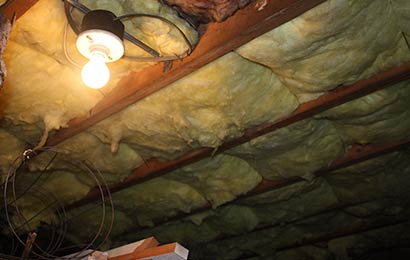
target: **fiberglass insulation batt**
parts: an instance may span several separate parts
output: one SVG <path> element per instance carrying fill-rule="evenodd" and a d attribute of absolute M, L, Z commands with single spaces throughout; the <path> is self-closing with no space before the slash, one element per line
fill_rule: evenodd
<path fill-rule="evenodd" d="M 410 53 L 401 32 L 401 26 L 405 21 L 398 16 L 393 4 L 396 1 L 374 0 L 348 1 L 344 0 L 331 0 L 324 3 L 293 20 L 239 48 L 237 52 L 244 57 L 252 61 L 268 66 L 297 97 L 302 102 L 310 100 L 331 89 L 343 84 L 348 84 L 370 76 L 382 70 L 410 59 Z M 408 1 L 400 7 L 409 5 Z"/>
<path fill-rule="evenodd" d="M 358 0 L 329 0 L 301 16 L 271 31 L 120 112 L 54 148 L 68 159 L 92 161 L 100 170 L 110 184 L 118 183 L 143 162 L 142 158 L 172 159 L 194 148 L 209 147 L 217 149 L 225 140 L 240 136 L 249 128 L 287 116 L 301 104 L 341 85 L 349 84 L 409 60 L 410 53 L 402 34 L 408 35 L 410 1 Z M 180 169 L 169 175 L 134 186 L 113 195 L 119 213 L 112 232 L 117 236 L 135 226 L 152 226 L 155 221 L 182 211 L 187 213 L 206 204 L 216 208 L 253 189 L 263 179 L 281 179 L 298 175 L 312 181 L 313 174 L 344 154 L 347 147 L 354 143 L 371 143 L 408 138 L 410 129 L 409 104 L 409 82 L 403 82 L 392 87 L 372 94 L 253 140 L 223 154 Z M 13 159 L 26 148 L 34 146 L 40 138 L 43 129 L 50 131 L 65 126 L 70 119 L 86 114 L 102 98 L 104 92 L 112 90 L 120 77 L 149 65 L 124 59 L 110 66 L 112 80 L 102 92 L 86 89 L 81 82 L 79 70 L 66 59 L 63 46 L 65 19 L 61 1 L 41 0 L 16 22 L 4 57 L 9 70 L 7 82 L 0 93 L 1 126 L 0 135 L 0 163 L 3 176 Z M 253 229 L 271 217 L 279 219 L 293 218 L 300 204 L 313 204 L 312 208 L 305 212 L 316 212 L 319 205 L 332 206 L 341 196 L 348 197 L 342 190 L 329 184 L 333 182 L 342 186 L 337 178 L 288 188 L 286 194 L 271 193 L 223 210 L 194 217 L 186 223 L 180 223 L 158 231 L 158 237 L 184 241 L 207 241 L 221 234 L 236 234 Z M 127 30 L 145 41 L 165 55 L 181 54 L 187 49 L 178 33 L 163 23 L 146 19 L 126 20 Z M 75 183 L 70 192 L 61 193 L 59 199 L 66 203 L 79 199 L 95 184 L 79 170 L 58 157 L 47 169 L 51 177 L 44 185 L 49 192 L 58 194 L 64 182 Z M 174 21 L 187 33 L 190 40 L 195 42 L 198 35 L 170 9 L 156 1 L 88 1 L 81 1 L 92 8 L 104 8 L 114 11 L 118 15 L 134 12 L 161 14 Z M 90 234 L 83 226 L 94 227 L 95 218 L 91 213 L 78 221 L 73 229 L 79 238 Z M 82 65 L 84 61 L 75 50 L 75 35 L 68 27 L 66 50 L 74 60 Z M 49 155 L 41 155 L 29 167 L 34 177 L 50 159 Z M 20 203 L 31 216 L 33 200 L 22 199 Z M 126 47 L 129 55 L 146 55 L 128 43 Z M 263 201 L 275 203 L 285 210 L 279 211 L 272 205 L 263 213 Z M 281 233 L 275 229 L 274 235 L 267 235 L 266 246 Z M 292 196 L 296 194 L 309 194 L 299 201 Z M 303 231 L 288 232 L 288 238 Z M 232 223 L 232 231 L 227 227 L 220 223 Z M 54 219 L 51 214 L 44 222 L 50 222 Z M 247 245 L 240 238 L 238 244 Z M 52 171 L 64 177 L 59 179 Z M 326 202 L 320 195 L 326 193 Z M 74 13 L 77 20 L 81 14 Z M 296 211 L 288 213 L 294 206 Z"/>
<path fill-rule="evenodd" d="M 10 162 L 25 149 L 21 146 L 32 147 L 39 141 L 43 129 L 48 131 L 65 126 L 70 119 L 87 113 L 105 94 L 86 88 L 81 82 L 79 69 L 68 61 L 64 55 L 63 40 L 66 33 L 66 50 L 73 60 L 81 65 L 86 61 L 75 50 L 75 37 L 70 28 L 66 28 L 66 22 L 62 2 L 51 0 L 41 0 L 14 24 L 12 33 L 5 56 L 9 71 L 8 80 L 0 96 L 1 125 L 3 129 L 11 134 L 17 132 L 22 144 L 9 155 L 8 151 L 9 145 L 2 143 L 8 149 L 0 149 L 1 156 L 9 158 L 9 162 L 2 164 L 2 172 L 5 173 Z M 114 153 L 110 153 L 110 147 L 102 143 L 93 135 L 85 133 L 75 137 L 66 142 L 59 145 L 56 150 L 75 159 L 86 159 L 93 162 L 102 172 L 107 174 L 106 179 L 110 182 L 117 182 L 127 176 L 131 170 L 140 165 L 142 161 L 139 156 L 125 144 L 117 145 Z M 157 21 L 153 24 L 144 18 L 137 21 L 131 20 L 126 21 L 127 31 L 141 38 L 147 39 L 154 48 L 158 48 L 163 55 L 180 54 L 186 50 L 186 44 L 181 42 L 181 36 L 168 26 Z M 187 33 L 189 39 L 194 43 L 196 39 L 196 33 L 182 20 L 177 17 L 175 11 L 154 1 L 117 1 L 89 1 L 83 3 L 88 5 L 92 8 L 104 8 L 114 11 L 120 15 L 137 11 L 145 13 L 162 15 L 173 21 Z M 133 70 L 138 70 L 150 64 L 123 60 L 113 67 L 113 79 L 106 89 L 110 89 L 121 76 Z M 126 42 L 127 55 L 143 55 L 142 51 Z M 56 160 L 53 164 L 61 166 L 63 162 Z M 74 13 L 74 17 L 81 18 L 78 13 Z M 30 61 L 30 66 L 21 65 Z"/>
<path fill-rule="evenodd" d="M 6 125 L 13 131 L 20 125 L 27 124 L 34 128 L 58 129 L 65 126 L 70 119 L 87 113 L 105 94 L 86 88 L 81 81 L 78 66 L 83 66 L 86 60 L 80 57 L 75 48 L 75 37 L 70 28 L 65 29 L 66 20 L 62 2 L 51 0 L 41 0 L 31 8 L 30 12 L 20 18 L 14 26 L 4 57 L 9 68 L 9 78 L 0 96 L 0 107 L 3 112 L 2 120 L 10 123 Z M 186 29 L 187 25 L 179 19 L 171 8 L 163 6 L 155 1 L 134 1 L 131 6 L 127 1 L 111 2 L 95 1 L 91 8 L 97 8 L 96 3 L 101 4 L 101 8 L 115 9 L 118 5 L 123 6 L 115 12 L 139 12 L 163 15 L 172 20 L 185 30 L 192 42 L 195 42 L 196 36 L 192 29 Z M 128 32 L 151 39 L 153 48 L 166 42 L 168 46 L 160 48 L 164 54 L 181 54 L 186 49 L 177 38 L 176 33 L 167 25 L 159 24 L 159 28 L 163 27 L 163 30 L 153 31 L 151 23 L 147 24 L 146 19 L 138 22 L 139 28 L 135 33 L 132 26 Z M 111 89 L 121 77 L 133 70 L 138 70 L 150 64 L 123 60 L 112 67 L 112 79 L 106 90 Z M 35 143 L 39 137 L 41 131 L 37 131 L 37 137 L 33 134 L 25 135 L 30 132 L 28 128 L 20 134 L 30 143 Z M 66 44 L 66 50 L 77 65 L 71 64 L 65 57 L 63 43 L 65 31 L 67 35 Z M 128 46 L 126 54 L 135 55 L 136 47 Z M 21 66 L 28 61 L 30 61 L 30 66 Z M 138 5 L 138 10 L 131 9 Z M 110 2 L 112 6 L 108 8 Z"/>
<path fill-rule="evenodd" d="M 271 254 L 275 252 L 275 248 L 293 244 L 303 240 L 343 231 L 353 226 L 358 227 L 364 223 L 376 223 L 382 219 L 399 220 L 409 216 L 410 212 L 402 203 L 410 203 L 407 194 L 410 168 L 408 164 L 409 151 L 388 155 L 349 167 L 325 178 L 320 177 L 310 184 L 298 183 L 271 192 L 240 200 L 232 204 L 210 211 L 188 219 L 184 219 L 159 227 L 142 231 L 141 237 L 153 235 L 162 241 L 172 241 L 176 239 L 196 249 L 195 243 L 206 243 L 199 246 L 214 259 L 234 259 L 247 250 L 264 254 Z M 227 250 L 231 255 L 219 255 L 222 250 Z M 226 237 L 231 239 L 221 239 L 210 243 L 209 240 Z M 335 244 L 328 250 L 336 250 Z M 246 236 L 241 233 L 251 231 Z M 336 207 L 341 210 L 330 211 Z"/>
<path fill-rule="evenodd" d="M 129 144 L 141 154 L 145 156 L 153 156 L 165 158 L 172 158 L 195 147 L 218 147 L 224 140 L 239 136 L 249 127 L 268 121 L 273 121 L 290 113 L 298 106 L 297 100 L 269 69 L 246 60 L 234 53 L 230 53 L 194 72 L 164 89 L 131 106 L 97 125 L 90 130 L 106 142 L 113 142 L 115 147 L 117 142 L 123 141 Z"/>

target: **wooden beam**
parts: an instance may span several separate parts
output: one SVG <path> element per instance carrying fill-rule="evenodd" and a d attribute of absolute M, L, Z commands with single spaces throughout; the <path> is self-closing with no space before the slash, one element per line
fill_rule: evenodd
<path fill-rule="evenodd" d="M 157 247 L 159 243 L 154 237 L 151 237 L 144 239 L 143 243 L 135 249 L 133 253 L 137 253 L 141 251 L 145 250 L 149 248 Z"/>
<path fill-rule="evenodd" d="M 16 14 L 15 18 L 17 19 L 21 17 L 24 14 L 33 6 L 39 1 L 37 0 L 12 0 L 6 2 L 5 6 L 2 7 L 4 13 L 10 21 L 13 19 L 13 14 Z"/>
<path fill-rule="evenodd" d="M 6 48 L 11 28 L 10 24 L 7 18 L 4 14 L 0 12 L 0 92 L 2 88 L 5 78 L 7 74 L 6 72 L 6 68 L 4 64 L 3 58 L 3 54 Z"/>
<path fill-rule="evenodd" d="M 353 145 L 344 156 L 336 160 L 325 169 L 319 170 L 313 174 L 318 177 L 328 175 L 332 173 L 332 171 L 340 169 L 371 159 L 402 149 L 410 145 L 410 139 L 393 142 L 386 144 Z M 306 181 L 302 178 L 298 176 L 279 180 L 269 180 L 263 179 L 255 188 L 231 201 L 227 204 L 231 204 L 243 199 L 248 198 L 263 193 L 301 182 Z M 171 222 L 178 221 L 189 216 L 207 211 L 212 209 L 212 205 L 209 203 L 201 207 L 193 210 L 189 213 L 181 212 L 174 216 L 155 223 L 156 226 Z M 138 232 L 146 228 L 138 227 L 131 230 L 133 232 Z"/>
<path fill-rule="evenodd" d="M 406 64 L 385 71 L 377 74 L 367 79 L 361 80 L 351 85 L 337 88 L 335 90 L 324 95 L 315 100 L 300 105 L 299 108 L 289 115 L 274 122 L 263 124 L 248 130 L 243 136 L 227 141 L 219 147 L 217 153 L 220 153 L 239 145 L 247 142 L 255 138 L 287 126 L 298 121 L 308 118 L 334 107 L 392 85 L 399 82 L 410 78 L 410 64 Z M 173 160 L 167 161 L 159 161 L 155 159 L 148 159 L 145 164 L 136 169 L 126 180 L 109 188 L 112 192 L 116 192 L 134 185 L 163 175 L 171 172 L 179 168 L 190 164 L 215 154 L 214 148 L 200 148 L 191 151 Z M 68 206 L 67 209 L 74 208 L 99 198 L 99 190 L 95 189 L 82 199 Z"/>
<path fill-rule="evenodd" d="M 410 145 L 410 139 L 407 139 L 399 141 L 386 143 L 387 144 L 353 145 L 347 152 L 344 156 L 334 161 L 326 168 L 318 171 L 313 174 L 317 177 L 328 175 L 333 171 L 347 167 L 362 162 L 403 149 Z M 293 177 L 277 181 L 264 180 L 257 186 L 253 190 L 242 196 L 238 197 L 238 199 L 252 196 L 292 184 L 303 181 L 306 181 L 302 178 L 298 177 Z"/>
<path fill-rule="evenodd" d="M 49 139 L 46 146 L 53 146 L 83 131 L 134 103 L 163 88 L 222 56 L 263 34 L 300 15 L 326 0 L 270 0 L 262 10 L 258 11 L 257 1 L 240 10 L 233 16 L 221 23 L 215 23 L 209 24 L 206 31 L 200 40 L 197 46 L 191 55 L 181 60 L 173 62 L 172 68 L 164 73 L 162 64 L 158 64 L 147 68 L 139 72 L 134 72 L 122 79 L 115 88 L 109 93 L 88 113 L 81 117 L 73 119 L 68 123 L 69 127 L 65 129 L 62 129 Z"/>
<path fill-rule="evenodd" d="M 303 235 L 297 241 L 287 245 L 286 244 L 275 248 L 275 251 L 278 252 L 315 244 L 326 243 L 334 239 L 355 235 L 371 231 L 403 224 L 410 222 L 409 216 L 401 216 L 396 218 L 383 216 L 378 216 L 373 219 L 369 218 L 364 218 L 360 221 L 353 223 L 348 227 L 341 224 L 340 228 L 318 236 L 314 234 L 308 233 L 306 237 Z M 222 239 L 218 239 L 214 241 L 208 241 L 207 244 L 215 242 L 224 241 L 250 235 L 255 233 L 277 227 L 277 223 L 272 225 L 266 225 L 265 228 L 262 228 L 238 235 L 233 235 Z M 315 214 L 311 217 L 305 218 L 295 221 L 286 222 L 281 225 L 281 230 L 286 230 L 287 226 L 290 225 L 297 224 L 299 221 L 304 222 L 310 218 L 315 218 L 326 213 L 327 212 L 320 214 Z M 259 256 L 255 254 L 249 255 L 247 253 L 246 258 L 253 256 Z M 243 256 L 235 259 L 244 259 Z M 346 207 L 340 207 L 339 210 L 341 210 Z M 326 223 L 322 224 L 326 226 Z M 286 235 L 283 232 L 282 235 Z"/>
<path fill-rule="evenodd" d="M 247 235 L 260 231 L 276 227 L 295 224 L 301 221 L 307 221 L 310 219 L 316 218 L 322 215 L 338 211 L 345 208 L 353 207 L 362 205 L 366 203 L 373 202 L 376 200 L 361 200 L 354 202 L 339 202 L 328 207 L 320 210 L 311 214 L 305 215 L 302 213 L 300 217 L 288 219 L 281 221 L 277 223 L 263 223 L 259 224 L 252 230 L 247 233 Z M 245 234 L 229 234 L 219 235 L 211 241 L 206 242 L 214 242 L 231 239 L 237 237 L 243 236 Z"/>
<path fill-rule="evenodd" d="M 283 251 L 304 246 L 312 245 L 324 242 L 327 242 L 334 239 L 350 236 L 379 229 L 386 228 L 406 223 L 410 222 L 410 220 L 408 216 L 396 219 L 385 222 L 380 221 L 375 223 L 367 223 L 367 220 L 363 220 L 362 226 L 352 226 L 348 228 L 342 227 L 343 228 L 332 233 L 327 234 L 323 236 L 303 239 L 300 240 L 300 242 L 290 245 L 281 247 L 276 249 L 277 252 Z"/>

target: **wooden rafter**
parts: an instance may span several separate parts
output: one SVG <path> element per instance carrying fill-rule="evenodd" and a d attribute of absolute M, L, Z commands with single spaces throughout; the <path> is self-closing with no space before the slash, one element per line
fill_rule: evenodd
<path fill-rule="evenodd" d="M 148 75 L 160 74 L 164 79 L 155 80 L 152 76 L 143 77 L 143 83 L 136 83 L 136 79 L 140 80 L 141 74 L 133 74 L 122 80 L 115 91 L 125 89 L 125 93 L 111 93 L 94 108 L 89 116 L 71 120 L 69 128 L 61 131 L 49 141 L 49 145 L 55 145 L 82 131 L 135 102 L 192 72 L 191 67 L 197 69 L 263 33 L 258 28 L 258 35 L 250 37 L 246 34 L 246 40 L 241 39 L 232 41 L 224 47 L 216 46 L 210 46 L 216 49 L 223 48 L 211 54 L 205 59 L 196 60 L 188 58 L 175 63 L 171 71 L 163 73 L 159 64 L 146 70 Z M 396 75 L 393 80 L 381 78 L 376 81 L 381 84 L 368 92 L 352 92 L 346 95 L 348 100 L 342 90 L 340 97 L 335 96 L 331 102 L 326 98 L 315 100 L 316 104 L 311 102 L 302 106 L 289 117 L 273 124 L 265 125 L 247 131 L 243 137 L 226 142 L 220 151 L 226 150 L 254 138 L 254 133 L 259 135 L 273 131 L 297 121 L 318 113 L 335 106 L 372 92 L 383 87 L 383 84 L 389 85 L 408 78 L 408 64 L 398 68 L 403 70 L 402 76 Z M 210 155 L 210 149 L 205 148 L 190 152 L 190 155 L 178 158 L 176 164 L 172 165 L 167 162 L 163 163 L 153 160 L 147 165 L 136 170 L 126 181 L 130 181 L 130 185 L 164 174 L 182 166 L 194 162 Z M 332 163 L 329 169 L 317 172 L 317 175 L 325 175 L 331 170 L 337 169 L 394 151 L 410 144 L 409 140 L 385 145 L 355 146 L 343 157 Z M 306 241 L 302 244 L 292 245 L 278 250 L 283 250 L 336 238 L 400 223 L 407 222 L 407 218 L 390 223 L 357 228 L 328 236 Z M 289 4 L 294 10 L 273 23 L 275 27 L 299 15 L 305 11 L 324 1 L 283 1 L 279 4 L 282 9 L 276 12 L 287 9 L 280 4 Z M 4 12 L 10 20 L 14 13 L 18 19 L 39 0 L 13 0 L 5 7 Z M 300 181 L 299 177 L 278 181 L 263 181 L 253 190 L 240 198 L 251 196 Z M 210 29 L 216 31 L 221 30 L 210 25 Z M 261 25 L 265 31 L 271 30 L 264 27 L 273 25 Z M 125 187 L 113 188 L 113 191 L 121 190 Z M 253 33 L 253 26 L 249 31 Z M 169 76 L 174 72 L 175 76 Z M 207 53 L 202 51 L 202 55 Z"/>
<path fill-rule="evenodd" d="M 315 176 L 323 176 L 332 174 L 332 171 L 340 169 L 362 162 L 384 155 L 394 152 L 409 146 L 410 144 L 410 139 L 394 142 L 386 144 L 357 145 L 353 145 L 344 156 L 332 162 L 326 169 L 320 170 L 314 173 Z M 277 180 L 269 180 L 263 179 L 255 188 L 231 201 L 228 204 L 234 203 L 240 200 L 287 186 L 300 182 L 307 181 L 300 177 L 292 177 L 287 179 Z M 171 222 L 178 221 L 189 216 L 207 211 L 212 209 L 212 205 L 208 203 L 202 207 L 194 209 L 189 213 L 181 212 L 174 216 L 155 223 L 156 225 L 160 225 Z M 131 230 L 133 232 L 139 232 L 144 228 L 138 227 Z"/>
<path fill-rule="evenodd" d="M 276 249 L 278 252 L 300 247 L 310 245 L 319 244 L 317 243 L 327 242 L 334 239 L 350 236 L 367 232 L 380 229 L 396 226 L 402 224 L 409 223 L 410 221 L 409 216 L 396 219 L 384 221 L 380 221 L 375 223 L 368 223 L 370 222 L 365 220 L 359 225 L 354 225 L 348 228 L 343 227 L 336 231 L 330 233 L 323 236 L 305 239 L 297 243 L 290 245 L 281 247 Z"/>
<path fill-rule="evenodd" d="M 361 80 L 351 85 L 340 87 L 322 96 L 317 99 L 303 104 L 291 114 L 274 122 L 266 123 L 248 130 L 241 137 L 229 140 L 220 146 L 217 152 L 220 153 L 260 136 L 287 126 L 298 121 L 309 118 L 326 110 L 336 106 L 358 98 L 410 78 L 410 65 L 406 64 L 385 71 L 377 74 L 367 79 Z M 181 167 L 188 165 L 210 156 L 215 153 L 214 148 L 200 148 L 190 151 L 174 160 L 166 161 L 159 161 L 155 159 L 150 159 L 143 165 L 138 168 L 124 181 L 111 187 L 110 190 L 116 192 L 139 183 L 161 176 Z M 92 190 L 87 196 L 71 205 L 68 208 L 78 207 L 98 198 L 99 194 L 99 190 Z"/>
<path fill-rule="evenodd" d="M 138 72 L 134 72 L 122 79 L 114 89 L 109 93 L 86 115 L 72 120 L 68 123 L 69 127 L 59 131 L 47 141 L 47 146 L 53 146 L 83 131 L 134 103 L 163 88 L 207 64 L 237 48 L 257 37 L 300 15 L 326 0 L 271 0 L 260 11 L 257 1 L 240 10 L 233 16 L 221 23 L 210 23 L 194 51 L 191 55 L 181 60 L 174 62 L 172 68 L 164 73 L 162 63 L 149 67 Z"/>
<path fill-rule="evenodd" d="M 297 242 L 281 245 L 275 248 L 276 253 L 277 252 L 288 250 L 300 247 L 322 243 L 326 243 L 331 240 L 343 237 L 350 236 L 367 232 L 384 228 L 387 228 L 403 224 L 410 222 L 409 216 L 397 217 L 396 218 L 383 216 L 379 216 L 374 220 L 368 218 L 354 223 L 353 223 L 348 227 L 341 225 L 334 230 L 330 230 L 318 236 L 310 233 L 305 234 L 310 237 L 300 237 Z M 327 214 L 331 210 L 341 210 L 349 207 L 349 205 L 345 206 L 343 205 L 338 207 L 334 207 L 318 214 L 313 214 L 312 216 L 294 221 L 291 221 L 280 224 L 282 230 L 286 230 L 288 225 L 292 225 L 296 223 L 305 221 L 310 218 L 315 218 L 321 215 Z M 213 241 L 209 241 L 206 243 L 216 243 L 227 240 L 238 238 L 277 227 L 277 223 L 272 225 L 266 225 L 265 227 L 256 229 L 246 233 L 231 236 Z M 246 259 L 257 254 L 246 255 Z M 245 258 L 239 257 L 236 259 L 243 259 Z"/>
<path fill-rule="evenodd" d="M 39 1 L 37 0 L 12 0 L 5 4 L 4 8 L 4 12 L 8 19 L 10 20 L 12 19 L 14 14 L 15 14 L 15 18 L 17 19 L 23 15 L 25 13 L 33 6 Z"/>
<path fill-rule="evenodd" d="M 310 219 L 318 217 L 322 215 L 337 211 L 346 208 L 358 206 L 362 205 L 366 203 L 372 202 L 376 201 L 373 199 L 365 199 L 352 202 L 338 202 L 320 210 L 310 214 L 305 214 L 301 213 L 300 217 L 292 218 L 284 220 L 279 222 L 267 223 L 262 223 L 258 224 L 255 228 L 246 234 L 252 233 L 256 233 L 256 232 L 276 227 L 286 225 L 290 225 L 295 224 L 302 221 L 307 221 Z M 223 240 L 227 240 L 245 235 L 244 232 L 240 234 L 223 234 L 219 235 L 210 241 L 208 242 L 215 242 Z"/>

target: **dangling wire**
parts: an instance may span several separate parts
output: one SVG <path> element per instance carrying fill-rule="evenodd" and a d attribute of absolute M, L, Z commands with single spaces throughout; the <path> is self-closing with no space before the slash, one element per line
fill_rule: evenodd
<path fill-rule="evenodd" d="M 34 244 L 32 254 L 41 259 L 54 259 L 58 257 L 62 260 L 66 258 L 55 255 L 60 252 L 65 248 L 61 247 L 66 238 L 68 227 L 67 223 L 69 222 L 63 204 L 56 196 L 37 189 L 33 190 L 34 185 L 39 183 L 40 177 L 36 177 L 33 182 L 23 189 L 23 195 L 32 197 L 37 201 L 41 202 L 46 206 L 27 219 L 16 202 L 23 196 L 16 193 L 16 178 L 25 172 L 20 172 L 30 159 L 31 152 L 26 151 L 14 161 L 16 161 L 9 170 L 4 183 L 4 207 L 5 217 L 11 232 L 20 244 L 24 246 L 24 242 L 19 234 L 23 230 L 32 231 L 31 222 L 46 212 L 53 212 L 57 220 L 55 224 L 50 224 L 51 229 L 50 241 L 44 250 L 36 241 Z M 68 160 L 67 163 L 75 167 L 80 167 L 84 173 L 93 179 L 100 194 L 101 200 L 102 213 L 96 234 L 92 238 L 90 242 L 84 243 L 84 247 L 77 253 L 69 257 L 69 259 L 78 259 L 83 257 L 86 250 L 93 248 L 99 249 L 107 240 L 112 229 L 114 218 L 114 208 L 111 195 L 107 184 L 104 179 L 102 174 L 92 165 L 85 162 Z M 38 152 L 50 151 L 54 153 L 40 173 L 40 176 L 44 176 L 44 174 L 50 167 L 55 160 L 59 152 L 50 150 L 49 148 L 35 149 Z M 19 219 L 19 223 L 17 227 L 10 217 L 11 213 Z M 109 210 L 111 210 L 111 216 L 107 218 L 107 202 L 109 205 Z M 10 191 L 12 196 L 11 203 L 8 197 Z M 96 246 L 97 240 L 101 241 Z M 12 210 L 8 208 L 12 205 Z M 51 198 L 52 202 L 48 202 Z"/>
<path fill-rule="evenodd" d="M 57 199 L 53 194 L 42 195 L 46 198 L 54 198 L 54 202 L 41 210 L 29 219 L 26 219 L 20 210 L 16 202 L 17 202 L 15 184 L 16 173 L 14 173 L 10 181 L 12 186 L 13 201 L 13 205 L 15 210 L 15 214 L 23 223 L 19 227 L 15 228 L 11 222 L 8 210 L 7 197 L 7 192 L 8 184 L 9 180 L 8 179 L 4 188 L 5 209 L 6 217 L 10 229 L 20 244 L 24 245 L 24 241 L 20 237 L 17 232 L 22 228 L 27 225 L 28 227 L 27 231 L 31 231 L 32 229 L 29 224 L 32 220 L 40 215 L 45 211 L 54 206 L 55 211 L 59 209 L 55 207 Z M 35 192 L 30 194 L 30 196 L 35 198 L 39 201 L 44 202 L 40 196 L 44 192 L 36 190 Z M 40 250 L 43 254 L 47 254 L 47 251 L 43 250 L 37 243 L 34 243 L 34 247 L 38 250 Z M 41 258 L 42 256 L 36 252 L 32 251 L 33 254 Z M 61 234 L 61 236 L 65 236 L 65 234 Z M 50 248 L 51 244 L 47 247 Z"/>

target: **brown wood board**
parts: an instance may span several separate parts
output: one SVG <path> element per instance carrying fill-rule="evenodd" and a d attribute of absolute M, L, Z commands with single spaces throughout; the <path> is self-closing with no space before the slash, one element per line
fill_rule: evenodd
<path fill-rule="evenodd" d="M 21 17 L 24 14 L 33 6 L 39 1 L 37 0 L 13 0 L 6 4 L 6 5 L 3 10 L 8 19 L 10 20 L 13 18 L 13 14 L 16 14 L 15 18 L 17 19 Z"/>
<path fill-rule="evenodd" d="M 322 96 L 317 99 L 303 104 L 290 115 L 276 121 L 257 126 L 248 130 L 241 137 L 229 140 L 220 146 L 216 152 L 214 148 L 201 148 L 187 152 L 187 153 L 175 159 L 167 161 L 160 161 L 154 158 L 147 160 L 143 165 L 138 168 L 124 181 L 115 185 L 110 188 L 111 192 L 116 192 L 134 185 L 171 172 L 179 168 L 190 164 L 215 154 L 222 152 L 249 141 L 255 138 L 274 131 L 304 119 L 309 118 L 331 108 L 366 95 L 394 84 L 410 78 L 410 64 L 405 64 L 379 73 L 367 79 L 361 80 L 349 86 L 342 86 Z M 77 207 L 91 201 L 99 197 L 99 190 L 93 190 L 81 200 L 72 204 L 67 208 Z"/>
<path fill-rule="evenodd" d="M 240 10 L 233 16 L 221 23 L 212 23 L 208 25 L 206 30 L 192 54 L 181 60 L 174 61 L 171 69 L 164 73 L 162 64 L 157 64 L 146 68 L 138 72 L 133 72 L 123 78 L 113 90 L 105 95 L 103 99 L 92 109 L 86 115 L 73 119 L 68 123 L 69 127 L 60 130 L 48 140 L 47 146 L 53 146 L 83 131 L 134 103 L 146 97 L 176 81 L 248 42 L 257 37 L 285 23 L 309 10 L 325 0 L 287 0 L 275 1 L 272 0 L 259 12 L 256 3 L 251 4 Z"/>
<path fill-rule="evenodd" d="M 315 176 L 324 176 L 332 173 L 332 171 L 340 169 L 371 159 L 402 149 L 410 145 L 410 139 L 406 139 L 404 140 L 382 144 L 354 145 L 348 150 L 344 156 L 334 161 L 325 169 L 320 170 L 314 173 Z M 284 187 L 299 182 L 306 181 L 302 178 L 298 176 L 279 180 L 271 180 L 263 179 L 255 188 L 231 201 L 228 204 L 263 193 Z M 189 213 L 181 212 L 176 215 L 155 223 L 156 225 L 160 225 L 171 222 L 180 220 L 189 216 L 203 212 L 212 209 L 212 205 L 208 203 L 200 208 L 194 209 Z M 139 227 L 132 229 L 132 232 L 139 232 L 145 228 Z"/>

